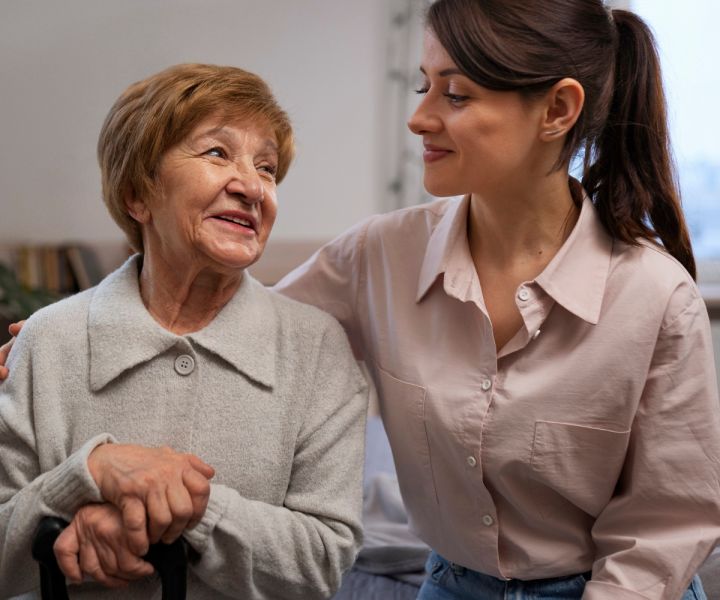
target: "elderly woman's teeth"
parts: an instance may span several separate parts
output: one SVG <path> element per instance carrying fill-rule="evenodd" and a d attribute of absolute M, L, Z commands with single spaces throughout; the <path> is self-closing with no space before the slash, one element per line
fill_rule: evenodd
<path fill-rule="evenodd" d="M 232 217 L 219 216 L 218 218 L 224 220 L 245 226 L 246 227 L 252 228 L 252 224 L 248 220 Z"/>

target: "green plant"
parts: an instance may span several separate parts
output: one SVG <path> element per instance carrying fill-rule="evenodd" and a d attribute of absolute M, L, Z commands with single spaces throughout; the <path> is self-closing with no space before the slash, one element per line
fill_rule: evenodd
<path fill-rule="evenodd" d="M 26 318 L 39 309 L 60 299 L 61 295 L 40 289 L 30 290 L 22 286 L 12 270 L 4 264 L 0 264 L 0 318 L 12 321 Z"/>

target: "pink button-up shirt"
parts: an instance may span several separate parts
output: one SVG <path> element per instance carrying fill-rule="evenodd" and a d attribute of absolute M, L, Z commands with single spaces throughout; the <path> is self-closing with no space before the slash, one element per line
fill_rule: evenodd
<path fill-rule="evenodd" d="M 518 287 L 515 300 L 525 326 L 497 353 L 481 287 L 470 255 L 466 231 L 469 199 L 440 201 L 371 218 L 330 243 L 277 285 L 278 291 L 329 311 L 343 324 L 358 357 L 366 361 L 378 391 L 380 408 L 395 460 L 402 493 L 414 530 L 435 550 L 452 562 L 501 578 L 539 579 L 589 571 L 593 573 L 583 598 L 659 598 L 676 600 L 720 536 L 720 411 L 707 312 L 696 286 L 682 266 L 660 249 L 646 243 L 633 247 L 609 238 L 591 202 L 585 198 L 575 229 L 542 274 Z"/>

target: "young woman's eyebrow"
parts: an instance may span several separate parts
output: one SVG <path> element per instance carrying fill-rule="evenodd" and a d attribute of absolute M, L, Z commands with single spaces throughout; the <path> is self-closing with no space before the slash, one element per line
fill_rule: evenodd
<path fill-rule="evenodd" d="M 437 74 L 441 77 L 446 77 L 452 75 L 464 75 L 459 69 L 455 68 L 450 68 L 442 70 Z M 425 75 L 427 76 L 425 69 L 421 66 L 419 70 Z"/>

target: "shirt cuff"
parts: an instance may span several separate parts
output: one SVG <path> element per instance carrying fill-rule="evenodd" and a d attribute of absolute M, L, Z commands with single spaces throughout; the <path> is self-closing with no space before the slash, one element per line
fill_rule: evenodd
<path fill-rule="evenodd" d="M 193 528 L 184 530 L 183 536 L 193 549 L 202 555 L 208 545 L 211 534 L 219 521 L 225 513 L 228 505 L 230 501 L 230 497 L 234 491 L 225 486 L 217 484 L 211 484 L 211 490 L 207 508 L 200 522 Z"/>
<path fill-rule="evenodd" d="M 44 503 L 53 513 L 68 520 L 72 518 L 79 508 L 89 503 L 95 503 L 104 501 L 100 491 L 91 474 L 87 465 L 87 461 L 90 454 L 96 447 L 105 443 L 113 443 L 117 441 L 109 434 L 101 434 L 92 438 L 54 469 L 48 472 L 42 486 L 41 496 Z"/>
<path fill-rule="evenodd" d="M 635 591 L 620 587 L 616 585 L 605 582 L 592 580 L 587 582 L 582 598 L 582 600 L 653 600 L 652 598 Z"/>

